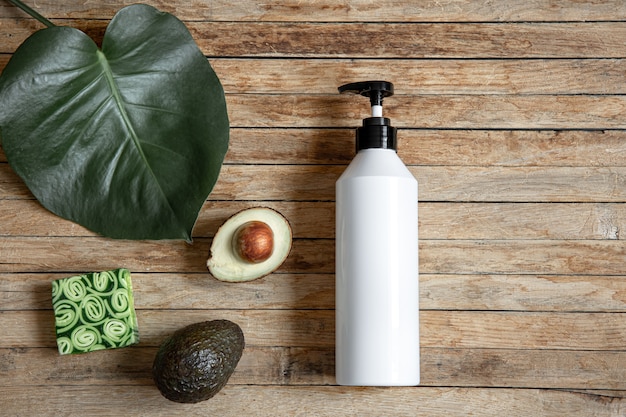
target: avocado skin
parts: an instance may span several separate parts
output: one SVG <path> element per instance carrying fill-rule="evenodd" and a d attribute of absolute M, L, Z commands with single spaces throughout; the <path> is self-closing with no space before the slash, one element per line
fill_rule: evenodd
<path fill-rule="evenodd" d="M 242 355 L 245 344 L 243 332 L 237 324 L 227 320 L 214 320 L 189 325 L 177 331 L 162 343 L 156 355 L 152 368 L 154 382 L 163 396 L 172 401 L 182 403 L 195 403 L 206 400 L 214 396 L 223 388 L 234 371 Z"/>

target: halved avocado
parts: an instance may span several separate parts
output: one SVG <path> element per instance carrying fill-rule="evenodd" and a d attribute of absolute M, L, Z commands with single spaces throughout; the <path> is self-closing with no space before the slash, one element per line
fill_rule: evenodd
<path fill-rule="evenodd" d="M 275 210 L 265 207 L 255 207 L 238 212 L 223 223 L 215 234 L 210 250 L 207 266 L 212 275 L 219 280 L 231 282 L 241 282 L 253 280 L 268 275 L 280 267 L 290 253 L 292 241 L 292 231 L 289 223 L 285 217 Z"/>

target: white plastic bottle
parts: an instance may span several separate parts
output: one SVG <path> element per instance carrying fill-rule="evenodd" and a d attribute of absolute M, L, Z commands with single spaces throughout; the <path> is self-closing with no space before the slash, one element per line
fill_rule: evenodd
<path fill-rule="evenodd" d="M 372 117 L 363 120 L 363 126 L 357 129 L 357 154 L 336 183 L 336 381 L 341 385 L 374 386 L 414 386 L 420 383 L 419 325 L 418 218 L 418 183 L 396 153 L 396 129 L 390 125 L 390 119 L 382 117 L 382 99 L 393 94 L 393 84 L 383 81 L 368 81 L 343 85 L 338 91 L 356 93 L 369 97 L 372 105 Z"/>

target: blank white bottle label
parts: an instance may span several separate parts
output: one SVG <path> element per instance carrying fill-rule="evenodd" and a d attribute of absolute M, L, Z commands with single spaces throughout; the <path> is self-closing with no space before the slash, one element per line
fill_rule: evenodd
<path fill-rule="evenodd" d="M 348 176 L 337 181 L 336 292 L 336 379 L 340 385 L 388 386 L 399 385 L 410 386 L 419 384 L 419 303 L 417 183 L 414 178 L 391 176 Z"/>

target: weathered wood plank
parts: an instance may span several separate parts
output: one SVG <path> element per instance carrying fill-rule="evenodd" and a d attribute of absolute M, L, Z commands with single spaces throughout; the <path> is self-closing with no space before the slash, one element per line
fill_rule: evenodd
<path fill-rule="evenodd" d="M 423 273 L 457 274 L 544 274 L 623 275 L 625 246 L 621 241 L 556 241 L 535 240 L 513 241 L 501 240 L 497 241 L 433 240 L 420 243 L 420 268 Z"/>
<path fill-rule="evenodd" d="M 583 389 L 592 386 L 602 389 L 624 389 L 624 374 L 623 367 L 626 362 L 625 352 L 570 351 L 566 350 L 530 350 L 520 351 L 513 349 L 455 349 L 421 348 L 421 368 L 422 384 L 432 386 L 490 386 L 499 387 L 552 388 L 579 387 Z"/>
<path fill-rule="evenodd" d="M 465 349 L 421 348 L 421 386 L 469 387 L 484 386 L 508 388 L 585 389 L 590 386 L 605 390 L 626 390 L 626 353 L 619 352 L 535 350 L 523 351 L 512 349 Z M 60 356 L 55 348 L 0 349 L 0 357 L 5 365 L 0 386 L 6 387 L 18 385 L 26 387 L 39 386 L 43 380 L 52 385 L 74 386 L 113 385 L 134 387 L 152 384 L 151 370 L 157 347 L 134 347 L 129 349 L 119 349 L 86 355 Z M 247 346 L 241 359 L 229 383 L 248 385 L 335 385 L 334 348 L 292 348 Z"/>
<path fill-rule="evenodd" d="M 398 153 L 405 163 L 411 165 L 462 166 L 626 166 L 626 130 L 593 131 L 515 130 L 470 130 L 398 129 L 399 146 Z M 231 138 L 225 163 L 270 164 L 347 164 L 354 156 L 354 125 L 352 129 L 273 129 L 269 128 L 231 129 Z"/>
<path fill-rule="evenodd" d="M 338 86 L 354 80 L 379 79 L 383 70 L 386 78 L 395 82 L 395 95 L 412 94 L 580 94 L 624 94 L 626 78 L 623 69 L 624 59 L 481 59 L 477 60 L 433 59 L 424 60 L 398 59 L 391 61 L 380 59 L 342 60 L 334 59 L 306 59 L 289 61 L 289 71 L 284 71 L 284 59 L 225 59 L 211 58 L 210 61 L 228 94 L 336 94 Z M 252 64 L 256 70 L 255 77 L 250 77 L 245 71 Z"/>
<path fill-rule="evenodd" d="M 626 130 L 563 131 L 545 130 L 450 130 L 424 129 L 398 129 L 399 146 L 398 153 L 405 163 L 411 165 L 462 166 L 626 166 Z M 225 161 L 232 164 L 348 164 L 354 155 L 354 139 L 357 122 L 351 129 L 311 129 L 232 128 L 229 149 Z"/>
<path fill-rule="evenodd" d="M 342 23 L 330 24 L 290 23 L 283 24 L 267 23 L 253 23 L 247 24 L 229 23 L 189 24 L 190 30 L 207 56 L 238 56 L 341 57 L 380 58 L 384 57 L 405 58 L 450 58 L 465 57 L 488 58 L 515 57 L 538 58 L 550 57 L 573 58 L 623 58 L 626 46 L 618 40 L 626 36 L 626 26 L 621 22 L 594 23 L 560 23 L 556 24 L 498 23 L 457 24 L 453 23 L 431 24 L 348 24 Z"/>
<path fill-rule="evenodd" d="M 559 131 L 546 130 L 470 130 L 399 129 L 399 155 L 407 165 L 462 166 L 590 166 L 599 167 L 626 166 L 626 130 Z M 262 128 L 232 128 L 228 152 L 225 159 L 225 164 L 296 164 L 309 165 L 348 164 L 354 155 L 354 143 L 355 129 L 354 128 L 332 129 L 311 129 L 288 128 L 284 129 Z M 0 161 L 6 161 L 6 156 L 0 150 Z"/>
<path fill-rule="evenodd" d="M 454 204 L 425 202 L 419 204 L 419 222 L 421 238 L 430 239 L 591 239 L 620 239 L 620 231 L 626 230 L 626 204 L 535 203 L 492 203 L 488 204 L 476 203 L 466 203 Z"/>
<path fill-rule="evenodd" d="M 575 313 L 455 311 L 423 310 L 420 314 L 420 346 L 438 348 L 538 349 L 612 351 L 622 351 L 626 340 L 625 324 L 626 313 Z M 247 337 L 247 345 L 252 346 L 313 347 L 334 347 L 334 310 L 238 310 L 224 309 L 223 304 L 200 310 L 175 310 L 175 315 L 172 311 L 156 310 L 137 310 L 141 341 L 140 345 L 146 347 L 158 346 L 165 337 L 181 327 L 195 322 L 214 319 L 229 319 L 239 324 Z M 0 348 L 43 347 L 56 347 L 54 331 L 54 313 L 50 310 L 0 311 L 0 328 L 11 328 L 12 332 L 5 334 L 0 342 Z"/>
<path fill-rule="evenodd" d="M 419 200 L 423 202 L 436 201 L 465 202 L 626 202 L 626 167 L 595 168 L 589 167 L 458 167 L 411 166 L 410 170 L 419 181 Z M 335 183 L 346 166 L 255 166 L 231 165 L 223 167 L 221 176 L 209 198 L 213 200 L 245 200 L 334 201 Z"/>
<path fill-rule="evenodd" d="M 69 273 L 106 270 L 118 267 L 124 267 L 138 271 L 163 271 L 167 269 L 172 272 L 206 272 L 206 261 L 209 251 L 209 242 L 204 239 L 196 239 L 192 245 L 179 241 L 141 241 L 115 240 L 96 237 L 86 238 L 32 237 L 34 238 L 4 238 L 0 240 L 0 270 L 16 272 L 65 272 Z"/>
<path fill-rule="evenodd" d="M 12 170 L 8 164 L 2 163 L 0 166 L 0 198 L 3 199 L 9 198 L 10 199 L 17 198 L 26 199 L 30 199 L 34 198 L 32 194 L 28 189 L 19 176 Z"/>
<path fill-rule="evenodd" d="M 626 19 L 626 8 L 623 2 L 616 0 L 604 0 L 585 5 L 573 0 L 562 0 L 555 6 L 547 7 L 542 1 L 504 0 L 496 0 L 487 4 L 477 1 L 447 2 L 423 2 L 407 4 L 395 2 L 382 3 L 371 0 L 356 0 L 349 3 L 339 0 L 325 0 L 308 3 L 294 0 L 288 1 L 271 0 L 261 3 L 250 0 L 243 0 L 235 3 L 225 0 L 191 3 L 182 1 L 145 0 L 144 3 L 174 14 L 183 20 L 238 21 L 319 21 L 323 22 L 336 21 L 362 21 L 393 22 L 401 21 L 410 22 L 438 21 L 442 22 L 501 21 L 613 21 Z M 91 3 L 77 0 L 67 0 L 62 3 L 51 0 L 37 0 L 36 5 L 37 10 L 49 18 L 72 18 L 76 19 L 112 17 L 124 4 L 100 3 Z M 9 17 L 24 17 L 23 12 L 8 4 L 0 6 L 0 18 Z"/>
<path fill-rule="evenodd" d="M 459 310 L 532 311 L 577 312 L 626 312 L 626 276 L 566 276 L 544 275 L 492 275 L 420 274 L 420 306 L 424 309 Z"/>
<path fill-rule="evenodd" d="M 132 273 L 135 307 L 139 309 L 155 309 L 168 310 L 217 308 L 226 305 L 230 308 L 248 309 L 334 309 L 334 274 L 275 274 L 241 285 L 222 282 L 204 273 L 189 274 L 179 273 L 156 274 Z M 20 273 L 18 274 L 0 274 L 0 310 L 48 310 L 52 307 L 51 294 L 51 280 L 69 276 L 63 273 L 44 273 L 36 274 Z"/>
<path fill-rule="evenodd" d="M 420 202 L 419 207 L 420 239 L 435 239 L 537 239 L 618 240 L 626 227 L 626 204 L 620 203 L 465 203 L 451 204 L 443 202 Z M 335 235 L 335 208 L 333 202 L 236 201 L 207 201 L 201 210 L 193 232 L 194 238 L 210 238 L 227 218 L 243 209 L 260 206 L 270 207 L 282 213 L 289 221 L 295 238 L 312 238 L 333 239 Z M 0 236 L 96 236 L 96 234 L 72 222 L 63 219 L 44 209 L 38 202 L 31 200 L 1 200 L 0 205 Z"/>
<path fill-rule="evenodd" d="M 626 242 L 622 240 L 583 241 L 523 240 L 422 240 L 420 242 L 420 269 L 422 273 L 453 274 L 610 275 L 624 275 L 623 265 Z M 10 273 L 21 272 L 59 272 L 70 273 L 105 270 L 123 266 L 134 272 L 205 273 L 209 247 L 209 239 L 196 239 L 192 245 L 183 242 L 157 241 L 118 241 L 102 238 L 8 237 L 0 240 L 0 272 Z M 332 240 L 322 239 L 295 239 L 289 257 L 277 271 L 283 273 L 334 273 L 334 244 Z"/>
<path fill-rule="evenodd" d="M 413 166 L 408 167 L 419 181 L 419 202 L 579 202 L 620 203 L 626 201 L 626 167 L 482 167 Z M 208 200 L 281 201 L 334 201 L 336 181 L 344 170 L 346 166 L 292 165 L 271 166 L 267 165 L 225 165 Z M 0 164 L 0 199 L 31 199 L 32 195 L 20 178 L 5 164 Z"/>
<path fill-rule="evenodd" d="M 626 132 L 622 130 L 594 131 L 549 130 L 545 131 L 523 130 L 519 131 L 501 130 L 411 130 L 399 129 L 400 139 L 399 154 L 408 164 L 425 165 L 450 165 L 547 166 L 622 166 L 626 164 L 625 147 Z"/>
<path fill-rule="evenodd" d="M 397 128 L 466 129 L 568 129 L 575 125 L 577 129 L 626 129 L 626 123 L 621 116 L 626 110 L 626 97 L 609 95 L 580 95 L 564 96 L 542 95 L 416 95 L 395 96 L 385 102 L 385 115 L 393 120 Z M 348 97 L 336 95 L 287 95 L 276 97 L 276 106 L 267 106 L 268 96 L 241 94 L 232 94 L 227 97 L 231 127 L 268 127 L 295 128 L 338 127 L 353 128 L 360 125 L 360 118 L 369 116 L 369 108 L 360 96 Z"/>
<path fill-rule="evenodd" d="M 160 310 L 137 310 L 140 335 L 140 345 L 146 347 L 159 346 L 166 337 L 179 328 L 195 322 L 216 319 L 226 319 L 239 323 L 246 336 L 246 345 L 297 347 L 334 347 L 334 310 L 236 310 L 224 309 L 224 302 L 211 308 L 207 306 L 203 309 L 166 311 Z M 0 311 L 0 324 L 5 328 L 11 328 L 12 332 L 0 341 L 0 348 L 43 347 L 56 347 L 56 340 L 54 332 L 54 313 L 50 310 L 44 311 Z"/>
<path fill-rule="evenodd" d="M 229 385 L 209 402 L 183 405 L 165 400 L 153 384 L 133 387 L 107 385 L 103 386 L 44 386 L 36 388 L 37 397 L 19 387 L 8 387 L 4 389 L 6 399 L 3 410 L 11 415 L 62 415 L 70 417 L 89 415 L 98 415 L 106 398 L 107 414 L 124 415 L 132 404 L 133 414 L 138 417 L 170 416 L 179 414 L 184 408 L 184 415 L 190 417 L 206 416 L 207 408 L 215 415 L 290 415 L 314 415 L 319 417 L 364 416 L 364 417 L 386 415 L 418 417 L 443 417 L 471 415 L 479 410 L 482 417 L 525 417 L 529 416 L 560 417 L 564 415 L 592 415 L 612 417 L 622 416 L 626 405 L 626 401 L 620 397 L 605 397 L 601 393 L 591 394 L 554 390 L 479 388 L 432 388 L 426 387 L 386 389 L 382 388 L 326 387 L 263 386 Z"/>
<path fill-rule="evenodd" d="M 425 202 L 430 201 L 473 202 L 477 201 L 506 202 L 624 202 L 626 189 L 623 185 L 626 180 L 626 172 L 623 167 L 607 168 L 513 167 L 487 168 L 481 167 L 410 167 L 420 184 L 419 200 Z M 277 200 L 334 201 L 334 184 L 345 168 L 341 166 L 326 167 L 314 166 L 283 166 L 275 167 L 226 166 L 210 197 L 213 200 Z"/>
<path fill-rule="evenodd" d="M 336 94 L 338 86 L 352 80 L 378 78 L 383 67 L 387 78 L 395 81 L 396 95 L 409 94 L 625 94 L 626 76 L 621 69 L 625 64 L 623 59 L 508 59 L 504 60 L 490 59 L 469 60 L 441 59 L 418 60 L 404 59 L 394 60 L 391 66 L 388 60 L 371 59 L 351 60 L 329 59 L 304 59 L 290 61 L 289 71 L 284 71 L 284 59 L 229 59 L 211 58 L 210 62 L 218 75 L 227 94 Z M 0 72 L 5 67 L 11 54 L 0 54 Z M 255 76 L 251 77 L 243 70 L 253 65 L 256 69 Z"/>
<path fill-rule="evenodd" d="M 626 166 L 626 130 L 463 130 L 407 129 L 399 129 L 399 155 L 407 165 L 458 166 L 561 166 L 566 167 L 581 166 L 605 167 Z M 348 164 L 354 156 L 355 128 L 330 129 L 301 128 L 231 128 L 229 147 L 224 163 L 231 164 L 344 165 Z M 0 147 L 0 162 L 6 162 L 6 156 Z"/>
<path fill-rule="evenodd" d="M 421 328 L 422 346 L 466 348 L 499 348 L 546 349 L 623 350 L 623 339 L 626 335 L 624 324 L 620 317 L 621 313 L 582 313 L 577 319 L 578 313 L 563 313 L 471 312 L 450 312 L 435 311 L 422 313 L 420 319 L 423 323 Z"/>
<path fill-rule="evenodd" d="M 605 58 L 623 58 L 626 54 L 626 45 L 622 41 L 626 36 L 626 26 L 625 22 L 507 23 L 382 23 L 378 24 L 362 23 L 224 22 L 205 22 L 189 21 L 185 23 L 204 54 L 208 56 L 225 57 L 349 58 Z M 42 24 L 32 19 L 0 19 L 0 30 L 7 35 L 0 49 L 0 53 L 11 53 L 33 32 L 42 28 Z M 82 30 L 98 43 L 102 38 L 109 20 L 60 19 L 53 22 L 58 25 L 69 26 Z"/>
<path fill-rule="evenodd" d="M 626 276 L 483 275 L 429 274 L 423 272 L 420 276 L 420 307 L 425 310 L 480 310 L 558 312 L 626 312 Z M 223 283 L 203 273 L 190 274 L 178 273 L 132 273 L 136 309 L 156 309 L 169 310 L 213 308 L 226 304 L 233 309 L 335 309 L 335 274 L 275 274 L 241 285 Z M 63 273 L 22 273 L 12 274 L 2 273 L 0 277 L 0 306 L 2 310 L 47 310 L 51 308 L 51 281 L 68 275 Z"/>

